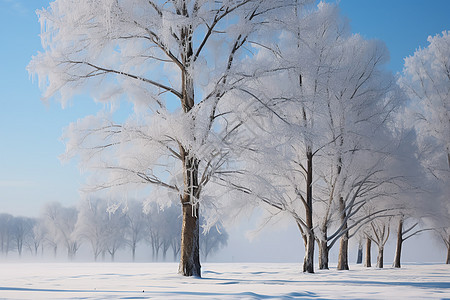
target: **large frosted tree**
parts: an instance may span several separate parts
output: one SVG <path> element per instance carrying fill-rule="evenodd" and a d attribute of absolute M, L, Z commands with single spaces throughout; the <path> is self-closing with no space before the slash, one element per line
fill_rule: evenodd
<path fill-rule="evenodd" d="M 435 227 L 440 234 L 448 250 L 447 263 L 449 262 L 450 252 L 449 242 L 450 238 L 449 232 L 450 224 L 449 220 L 450 210 L 449 202 L 450 186 L 450 31 L 444 31 L 440 34 L 428 37 L 429 46 L 423 48 L 419 48 L 413 55 L 406 58 L 402 75 L 398 81 L 408 94 L 410 98 L 410 103 L 405 115 L 407 116 L 405 122 L 415 129 L 417 136 L 417 142 L 419 150 L 417 156 L 421 164 L 427 171 L 429 183 L 427 185 L 432 189 L 425 189 L 429 194 L 425 196 L 432 199 L 433 206 L 440 206 L 435 211 L 432 220 L 426 225 Z"/>
<path fill-rule="evenodd" d="M 279 9 L 288 8 L 292 1 L 238 0 L 182 0 L 162 1 L 124 0 L 78 1 L 58 0 L 51 3 L 49 8 L 38 12 L 42 28 L 41 36 L 44 52 L 35 56 L 29 66 L 30 72 L 38 75 L 45 98 L 56 97 L 64 104 L 78 94 L 88 94 L 99 101 L 115 104 L 125 99 L 131 102 L 134 108 L 133 116 L 120 123 L 109 112 L 90 116 L 70 126 L 65 135 L 68 156 L 80 155 L 83 168 L 92 170 L 99 180 L 93 185 L 97 188 L 150 184 L 155 188 L 169 190 L 180 199 L 183 211 L 179 273 L 188 276 L 200 276 L 199 245 L 199 203 L 203 202 L 206 184 L 214 177 L 229 176 L 232 172 L 223 171 L 230 159 L 229 146 L 235 143 L 236 133 L 242 122 L 231 117 L 239 101 L 234 101 L 241 93 L 237 87 L 248 77 L 246 68 L 260 45 L 259 37 L 265 36 L 264 27 L 277 23 L 276 19 L 284 14 Z M 215 206 L 205 202 L 206 208 Z"/>
<path fill-rule="evenodd" d="M 385 193 L 384 189 L 391 176 L 382 171 L 386 166 L 386 155 L 382 150 L 389 142 L 387 125 L 391 119 L 390 115 L 400 100 L 392 74 L 382 71 L 382 65 L 387 59 L 387 50 L 381 42 L 364 40 L 361 36 L 351 34 L 347 23 L 340 15 L 337 5 L 320 3 L 317 8 L 285 19 L 287 29 L 281 34 L 275 51 L 267 51 L 265 58 L 275 71 L 248 86 L 258 108 L 252 119 L 259 127 L 260 144 L 254 146 L 249 155 L 249 160 L 257 164 L 249 163 L 246 168 L 252 168 L 246 178 L 256 175 L 253 183 L 240 180 L 241 188 L 276 210 L 285 212 L 294 219 L 300 230 L 305 245 L 304 272 L 314 272 L 314 242 L 319 241 L 320 268 L 328 268 L 328 251 L 337 241 L 341 240 L 340 263 L 341 269 L 348 269 L 348 247 L 349 231 L 358 229 L 360 225 L 373 215 L 355 217 L 359 210 L 370 200 Z"/>

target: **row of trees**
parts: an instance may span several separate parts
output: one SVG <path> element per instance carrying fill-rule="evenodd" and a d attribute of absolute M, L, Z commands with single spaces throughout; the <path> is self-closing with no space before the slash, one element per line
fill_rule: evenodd
<path fill-rule="evenodd" d="M 118 250 L 129 249 L 133 262 L 136 257 L 136 249 L 145 243 L 151 247 L 152 260 L 157 261 L 161 259 L 166 262 L 167 253 L 170 249 L 175 261 L 180 253 L 180 238 L 181 220 L 179 210 L 176 205 L 162 210 L 154 204 L 143 210 L 142 202 L 130 201 L 125 205 L 109 205 L 107 201 L 97 199 L 84 201 L 80 203 L 79 207 L 65 207 L 57 202 L 46 204 L 38 218 L 16 217 L 6 213 L 0 214 L 0 251 L 5 258 L 9 252 L 17 252 L 20 258 L 24 251 L 29 251 L 33 256 L 44 255 L 44 251 L 50 251 L 55 258 L 60 249 L 66 253 L 69 260 L 75 259 L 77 253 L 82 245 L 91 250 L 95 262 L 101 256 L 103 261 L 108 254 L 113 262 Z M 228 236 L 226 231 L 218 227 L 202 233 L 200 241 L 200 250 L 205 260 L 206 258 L 227 244 Z"/>
<path fill-rule="evenodd" d="M 199 233 L 200 212 L 209 227 L 239 213 L 243 207 L 264 207 L 274 216 L 290 217 L 297 225 L 305 246 L 304 272 L 314 272 L 314 247 L 319 246 L 319 268 L 328 269 L 328 253 L 333 246 L 339 244 L 338 269 L 348 269 L 348 253 L 349 239 L 363 232 L 381 247 L 385 242 L 383 221 L 398 216 L 412 217 L 421 222 L 440 229 L 448 246 L 449 211 L 448 196 L 450 163 L 449 138 L 449 57 L 448 34 L 430 39 L 429 53 L 417 52 L 405 65 L 404 75 L 398 79 L 383 67 L 389 56 L 385 44 L 350 33 L 348 22 L 341 17 L 337 5 L 309 0 L 189 0 L 153 1 L 125 0 L 79 1 L 55 0 L 49 8 L 38 12 L 43 30 L 41 35 L 44 52 L 34 57 L 28 68 L 38 76 L 46 98 L 54 97 L 64 104 L 76 94 L 89 95 L 112 106 L 70 125 L 65 132 L 66 158 L 79 157 L 81 169 L 91 172 L 85 191 L 92 193 L 109 193 L 111 197 L 123 198 L 128 193 L 145 192 L 147 204 L 162 199 L 181 201 L 182 210 L 181 243 L 179 273 L 188 276 L 201 276 Z M 121 101 L 130 101 L 135 109 L 125 120 L 119 106 Z"/>

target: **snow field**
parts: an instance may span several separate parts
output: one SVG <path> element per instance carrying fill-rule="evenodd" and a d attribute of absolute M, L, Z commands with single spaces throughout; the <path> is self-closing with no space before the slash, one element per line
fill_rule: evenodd
<path fill-rule="evenodd" d="M 406 265 L 401 269 L 387 268 L 383 269 L 369 268 L 352 265 L 350 271 L 338 271 L 333 268 L 327 271 L 318 271 L 314 274 L 303 274 L 299 264 L 248 263 L 203 263 L 203 278 L 191 278 L 177 275 L 177 263 L 1 263 L 0 268 L 0 299 L 177 299 L 450 299 L 450 265 Z"/>

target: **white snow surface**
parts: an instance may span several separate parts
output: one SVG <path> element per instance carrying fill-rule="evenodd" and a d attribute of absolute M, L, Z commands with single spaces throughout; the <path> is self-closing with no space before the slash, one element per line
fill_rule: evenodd
<path fill-rule="evenodd" d="M 338 271 L 334 268 L 310 274 L 301 273 L 301 266 L 297 263 L 288 264 L 260 263 L 205 263 L 202 267 L 202 278 L 185 277 L 177 275 L 177 263 L 0 263 L 0 299 L 177 299 L 450 299 L 450 265 L 406 265 L 399 269 L 389 268 L 379 269 L 353 265 L 350 271 Z"/>

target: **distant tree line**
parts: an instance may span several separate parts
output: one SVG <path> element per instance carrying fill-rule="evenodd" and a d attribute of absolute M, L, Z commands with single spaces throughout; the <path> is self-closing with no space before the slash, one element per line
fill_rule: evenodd
<path fill-rule="evenodd" d="M 140 246 L 145 244 L 149 246 L 152 261 L 167 261 L 168 252 L 173 260 L 177 260 L 180 254 L 180 239 L 181 221 L 180 210 L 176 205 L 162 209 L 154 203 L 143 209 L 142 202 L 134 201 L 128 201 L 126 205 L 114 205 L 99 199 L 82 201 L 78 207 L 72 206 L 66 207 L 57 202 L 45 204 L 38 218 L 14 216 L 7 213 L 0 213 L 0 254 L 5 258 L 11 253 L 17 253 L 20 258 L 26 252 L 37 257 L 49 254 L 56 257 L 59 252 L 65 252 L 70 260 L 75 258 L 81 246 L 90 249 L 95 261 L 109 257 L 113 261 L 118 250 L 130 249 L 130 258 L 134 261 L 136 257 L 136 249 Z M 202 233 L 200 241 L 200 250 L 204 259 L 216 252 L 227 244 L 228 234 L 224 228 L 215 227 Z"/>

